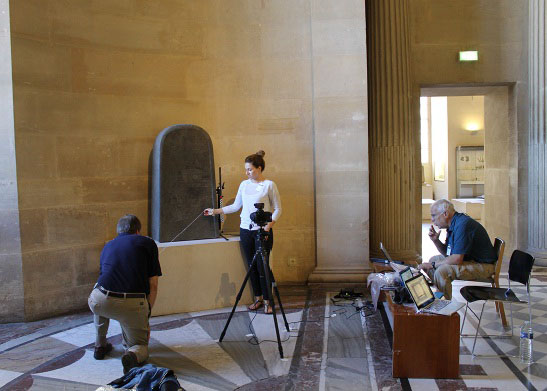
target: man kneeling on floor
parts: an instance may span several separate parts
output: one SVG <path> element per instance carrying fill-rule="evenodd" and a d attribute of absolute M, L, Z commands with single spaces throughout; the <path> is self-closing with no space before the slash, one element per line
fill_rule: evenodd
<path fill-rule="evenodd" d="M 89 306 L 94 315 L 94 322 L 97 334 L 95 343 L 94 358 L 101 361 L 112 349 L 112 345 L 106 339 L 110 319 L 118 320 L 122 330 L 123 345 L 126 350 L 122 357 L 122 362 L 124 374 L 134 367 L 138 366 L 148 358 L 148 346 L 150 333 L 149 320 L 151 310 L 156 300 L 158 285 L 158 277 L 162 275 L 158 255 L 158 249 L 153 239 L 140 235 L 141 223 L 135 215 L 126 215 L 119 220 L 117 226 L 118 236 L 106 244 L 100 256 L 100 273 L 98 281 L 91 293 L 88 300 Z"/>

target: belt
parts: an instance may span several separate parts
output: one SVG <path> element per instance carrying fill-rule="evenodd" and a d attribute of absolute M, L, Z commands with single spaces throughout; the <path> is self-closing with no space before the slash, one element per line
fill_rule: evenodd
<path fill-rule="evenodd" d="M 115 292 L 107 290 L 101 286 L 97 286 L 96 288 L 101 292 L 107 296 L 119 298 L 145 298 L 147 294 L 143 293 L 127 293 Z"/>

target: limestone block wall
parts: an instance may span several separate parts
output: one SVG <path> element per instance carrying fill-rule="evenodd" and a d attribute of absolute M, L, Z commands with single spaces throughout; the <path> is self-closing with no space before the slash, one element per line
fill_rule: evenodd
<path fill-rule="evenodd" d="M 222 167 L 225 201 L 233 199 L 241 181 L 246 179 L 244 168 L 245 157 L 261 149 L 266 152 L 264 176 L 276 182 L 281 196 L 283 213 L 275 228 L 273 267 L 278 281 L 305 282 L 315 263 L 312 114 L 312 81 L 310 47 L 310 1 L 298 1 L 234 2 L 214 2 L 209 8 L 204 35 L 204 43 L 202 55 L 191 60 L 185 67 L 187 75 L 185 80 L 188 96 L 201 102 L 203 117 L 207 123 L 205 129 L 211 134 L 215 155 L 215 165 Z M 227 224 L 239 227 L 239 212 L 228 216 Z M 296 264 L 289 266 L 288 258 L 294 259 Z"/>
<path fill-rule="evenodd" d="M 212 136 L 216 166 L 222 166 L 226 200 L 234 197 L 244 174 L 243 157 L 260 149 L 266 150 L 266 177 L 277 182 L 283 202 L 283 217 L 275 228 L 274 267 L 278 281 L 304 282 L 315 266 L 314 153 L 324 155 L 323 163 L 341 158 L 325 149 L 314 149 L 314 79 L 330 83 L 339 90 L 321 113 L 336 117 L 339 123 L 354 123 L 353 110 L 341 110 L 357 85 L 362 86 L 363 76 L 353 68 L 342 85 L 336 85 L 331 77 L 334 71 L 345 72 L 351 61 L 313 63 L 311 25 L 315 16 L 322 21 L 330 49 L 347 44 L 342 21 L 364 2 L 348 0 L 333 3 L 327 0 L 223 1 L 92 1 L 31 0 L 11 2 L 11 40 L 13 56 L 14 107 L 18 190 L 26 318 L 30 319 L 85 307 L 87 294 L 97 276 L 100 251 L 105 242 L 115 236 L 115 222 L 124 213 L 136 213 L 147 226 L 148 190 L 148 158 L 156 135 L 169 124 L 192 123 L 203 127 Z M 359 116 L 357 124 L 348 134 L 366 131 Z M 364 224 L 355 234 L 367 236 L 369 230 Z M 338 34 L 328 35 L 328 29 L 339 24 Z M 368 157 L 365 144 L 361 158 L 365 163 Z M 365 165 L 360 164 L 357 170 L 366 176 Z M 342 179 L 342 189 L 350 178 Z M 354 106 L 363 100 L 359 94 Z M 296 260 L 290 267 L 288 258 Z M 315 66 L 323 72 L 313 72 Z"/>

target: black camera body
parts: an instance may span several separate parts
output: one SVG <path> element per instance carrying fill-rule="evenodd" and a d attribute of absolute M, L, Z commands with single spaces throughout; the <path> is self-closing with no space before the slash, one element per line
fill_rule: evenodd
<path fill-rule="evenodd" d="M 267 212 L 263 210 L 264 206 L 264 203 L 255 203 L 254 206 L 258 209 L 254 212 L 250 214 L 250 219 L 257 225 L 261 227 L 263 227 L 267 225 L 267 223 L 272 221 L 272 214 L 271 212 Z"/>

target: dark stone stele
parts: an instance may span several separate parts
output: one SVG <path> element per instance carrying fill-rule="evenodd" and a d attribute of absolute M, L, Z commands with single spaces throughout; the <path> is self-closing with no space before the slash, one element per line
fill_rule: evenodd
<path fill-rule="evenodd" d="M 212 142 L 207 132 L 198 126 L 186 124 L 179 124 L 170 126 L 161 131 L 155 141 L 152 154 L 151 193 L 151 226 L 152 238 L 159 242 L 183 241 L 215 238 L 219 237 L 218 226 L 215 218 L 204 216 L 197 219 L 187 230 L 180 234 L 205 208 L 215 206 L 215 172 Z"/>

